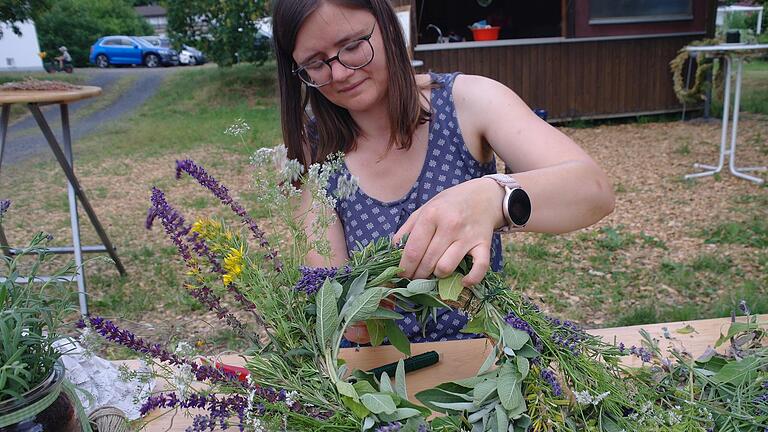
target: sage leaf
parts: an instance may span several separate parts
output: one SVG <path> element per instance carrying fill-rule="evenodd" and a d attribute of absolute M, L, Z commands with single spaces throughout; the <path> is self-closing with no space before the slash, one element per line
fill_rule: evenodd
<path fill-rule="evenodd" d="M 499 372 L 498 385 L 498 392 L 500 400 L 505 409 L 512 411 L 518 409 L 523 400 L 521 389 L 521 378 L 518 371 L 511 364 L 504 364 Z"/>
<path fill-rule="evenodd" d="M 389 319 L 400 320 L 404 316 L 390 309 L 380 307 L 367 319 Z"/>
<path fill-rule="evenodd" d="M 337 330 L 339 317 L 336 303 L 336 299 L 333 286 L 327 278 L 316 296 L 317 316 L 316 330 L 319 343 L 324 351 L 333 336 Z"/>
<path fill-rule="evenodd" d="M 360 295 L 364 291 L 368 276 L 368 270 L 364 270 L 362 274 L 357 277 L 351 284 L 347 294 L 346 301 L 348 302 L 352 299 Z"/>
<path fill-rule="evenodd" d="M 530 367 L 530 364 L 527 358 L 523 357 L 517 357 L 516 361 L 518 370 L 523 379 L 528 375 Z"/>
<path fill-rule="evenodd" d="M 723 366 L 712 378 L 715 381 L 722 383 L 731 383 L 736 386 L 740 386 L 747 382 L 752 382 L 756 377 L 761 360 L 757 356 L 753 355 L 743 359 L 740 361 L 732 361 Z"/>
<path fill-rule="evenodd" d="M 344 405 L 350 409 L 355 416 L 361 419 L 365 418 L 370 412 L 365 406 L 351 398 L 350 397 L 342 396 L 342 401 Z"/>
<path fill-rule="evenodd" d="M 498 431 L 507 431 L 510 425 L 509 418 L 502 405 L 497 404 L 495 409 L 497 428 Z M 525 430 L 527 429 L 522 429 Z"/>
<path fill-rule="evenodd" d="M 439 293 L 440 299 L 448 301 L 454 301 L 458 299 L 463 287 L 461 283 L 462 275 L 455 272 L 453 274 L 445 278 L 440 279 L 438 283 Z"/>
<path fill-rule="evenodd" d="M 348 397 L 352 399 L 356 402 L 359 401 L 359 397 L 353 385 L 347 382 L 343 381 L 336 381 L 336 388 L 340 395 Z"/>
<path fill-rule="evenodd" d="M 368 282 L 367 286 L 372 287 L 376 287 L 381 285 L 387 282 L 395 276 L 400 273 L 404 271 L 404 269 L 399 267 L 389 267 L 386 269 L 369 283 Z"/>
<path fill-rule="evenodd" d="M 426 407 L 433 411 L 445 413 L 447 411 L 435 405 L 436 402 L 443 403 L 466 402 L 464 398 L 452 393 L 439 388 L 432 388 L 419 392 L 415 395 L 416 399 Z"/>
<path fill-rule="evenodd" d="M 383 393 L 394 393 L 394 391 L 391 384 L 390 378 L 387 373 L 388 372 L 383 372 L 379 378 L 379 391 Z"/>
<path fill-rule="evenodd" d="M 375 423 L 375 419 L 372 417 L 366 417 L 362 426 L 362 431 L 365 431 L 373 427 Z"/>
<path fill-rule="evenodd" d="M 397 408 L 393 414 L 389 414 L 383 413 L 378 415 L 381 421 L 390 422 L 400 421 L 406 419 L 422 414 L 419 410 L 412 408 Z"/>
<path fill-rule="evenodd" d="M 404 362 L 401 358 L 398 362 L 395 374 L 395 392 L 404 399 L 408 399 L 407 390 L 407 386 L 405 377 Z"/>
<path fill-rule="evenodd" d="M 403 332 L 392 319 L 385 321 L 385 332 L 390 343 L 394 346 L 401 352 L 407 356 L 411 356 L 410 342 L 407 337 Z"/>
<path fill-rule="evenodd" d="M 478 406 L 482 405 L 497 394 L 497 383 L 496 379 L 491 379 L 479 383 L 475 386 L 473 394 L 473 403 Z"/>
<path fill-rule="evenodd" d="M 527 332 L 520 330 L 516 329 L 509 325 L 505 325 L 502 329 L 502 333 L 505 347 L 506 346 L 511 349 L 516 351 L 522 348 L 530 339 L 530 337 Z"/>
<path fill-rule="evenodd" d="M 457 411 L 459 412 L 472 410 L 476 406 L 471 402 L 454 402 L 450 403 L 438 402 L 433 402 L 433 404 L 439 408 L 443 408 L 448 410 Z"/>
<path fill-rule="evenodd" d="M 383 341 L 385 337 L 385 326 L 383 321 L 372 319 L 366 320 L 366 324 L 370 338 L 370 342 L 372 346 L 379 346 Z"/>
<path fill-rule="evenodd" d="M 391 396 L 383 393 L 369 393 L 361 396 L 360 400 L 366 408 L 375 414 L 385 413 L 388 414 L 392 414 L 396 411 L 396 406 Z"/>
<path fill-rule="evenodd" d="M 478 371 L 477 375 L 482 374 L 487 371 L 495 364 L 498 354 L 497 348 L 498 347 L 494 346 L 491 351 L 491 352 L 483 363 Z"/>
<path fill-rule="evenodd" d="M 387 289 L 381 288 L 372 288 L 365 291 L 355 299 L 351 300 L 351 304 L 347 302 L 340 317 L 348 322 L 353 322 L 367 320 L 378 308 L 380 302 L 386 293 Z"/>
<path fill-rule="evenodd" d="M 449 307 L 446 303 L 443 302 L 435 296 L 431 294 L 417 294 L 410 297 L 410 301 L 411 300 L 418 304 L 432 308 Z"/>
<path fill-rule="evenodd" d="M 406 288 L 411 295 L 418 294 L 427 294 L 432 292 L 436 288 L 438 284 L 437 280 L 433 279 L 416 279 L 409 282 Z"/>

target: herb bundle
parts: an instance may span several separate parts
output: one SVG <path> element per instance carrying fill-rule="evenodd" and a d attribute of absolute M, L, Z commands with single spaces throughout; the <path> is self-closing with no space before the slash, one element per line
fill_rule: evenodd
<path fill-rule="evenodd" d="M 205 408 L 209 413 L 196 415 L 192 430 L 206 430 L 233 425 L 243 429 L 261 431 L 498 431 L 763 431 L 768 425 L 768 350 L 761 345 L 766 330 L 752 316 L 746 324 L 734 323 L 721 342 L 730 344 L 729 356 L 711 352 L 697 359 L 676 351 L 668 359 L 649 336 L 642 347 L 615 346 L 588 334 L 570 322 L 547 316 L 517 291 L 509 288 L 502 276 L 490 271 L 479 285 L 465 289 L 459 282 L 472 264 L 465 259 L 453 275 L 442 279 L 407 280 L 398 276 L 401 248 L 384 239 L 359 247 L 345 267 L 312 269 L 300 266 L 309 249 L 327 256 L 330 249 L 323 235 L 307 236 L 304 232 L 323 233 L 330 223 L 335 199 L 329 183 L 341 165 L 339 156 L 305 170 L 295 161 L 285 160 L 285 148 L 261 149 L 253 156 L 258 204 L 267 210 L 283 235 L 270 237 L 219 182 L 191 160 L 177 162 L 177 177 L 188 174 L 213 193 L 240 218 L 237 226 L 222 220 L 202 219 L 189 224 L 170 204 L 162 191 L 155 188 L 146 226 L 160 223 L 188 266 L 187 291 L 252 344 L 247 353 L 247 377 L 196 361 L 193 352 L 172 352 L 142 340 L 95 316 L 83 323 L 113 342 L 121 343 L 154 360 L 168 384 L 166 390 L 145 401 L 144 412 L 157 408 Z M 414 312 L 423 325 L 444 307 L 458 307 L 472 317 L 463 332 L 484 334 L 494 344 L 490 354 L 474 378 L 443 384 L 416 394 L 417 401 L 408 400 L 402 361 L 392 377 L 351 370 L 338 356 L 344 330 L 353 323 L 365 322 L 374 346 L 386 341 L 408 356 L 411 345 L 396 323 L 402 312 Z M 309 220 L 291 217 L 300 210 L 298 182 L 304 185 L 316 218 Z M 620 363 L 624 355 L 636 355 L 644 361 L 644 368 L 628 369 Z M 229 295 L 246 313 L 235 316 L 225 305 Z M 354 189 L 354 179 L 342 174 L 343 182 L 342 194 Z M 208 384 L 191 388 L 192 379 Z"/>

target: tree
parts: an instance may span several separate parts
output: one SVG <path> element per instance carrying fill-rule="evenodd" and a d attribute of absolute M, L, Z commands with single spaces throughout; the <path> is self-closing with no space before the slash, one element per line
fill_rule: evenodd
<path fill-rule="evenodd" d="M 268 5 L 266 0 L 167 0 L 168 25 L 171 38 L 178 43 L 183 43 L 195 46 L 205 52 L 207 57 L 220 66 L 228 66 L 240 62 L 252 62 L 261 63 L 268 58 L 270 50 L 270 42 L 259 34 L 258 20 L 268 15 Z"/>
<path fill-rule="evenodd" d="M 9 25 L 14 33 L 19 36 L 23 35 L 16 23 L 32 19 L 33 21 L 42 13 L 50 7 L 50 0 L 0 0 L 0 24 L 5 24 Z M 3 31 L 0 27 L 0 38 L 3 38 Z"/>
<path fill-rule="evenodd" d="M 145 19 L 136 14 L 132 6 L 124 0 L 57 0 L 48 12 L 41 15 L 36 24 L 40 44 L 43 50 L 56 52 L 57 47 L 65 45 L 72 56 L 75 65 L 87 65 L 90 52 L 90 47 L 98 38 L 109 35 L 150 35 L 154 33 L 153 29 Z"/>

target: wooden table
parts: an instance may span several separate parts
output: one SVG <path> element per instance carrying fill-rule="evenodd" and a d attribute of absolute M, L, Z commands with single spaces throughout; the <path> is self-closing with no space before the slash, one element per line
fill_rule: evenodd
<path fill-rule="evenodd" d="M 101 88 L 92 86 L 79 86 L 70 90 L 0 90 L 0 167 L 2 167 L 3 152 L 5 147 L 11 106 L 16 103 L 26 105 L 36 121 L 66 177 L 68 182 L 68 196 L 73 245 L 65 247 L 53 247 L 48 249 L 49 253 L 70 253 L 74 254 L 77 271 L 73 278 L 64 278 L 66 281 L 77 281 L 81 315 L 87 315 L 87 297 L 82 262 L 82 252 L 108 252 L 121 275 L 125 275 L 125 270 L 110 240 L 98 219 L 74 173 L 68 105 L 73 102 L 101 94 Z M 78 199 L 103 244 L 94 246 L 81 246 L 80 241 L 80 232 L 77 208 Z M 40 109 L 42 105 L 58 104 L 60 108 L 62 128 L 63 148 L 58 142 Z M 13 255 L 18 251 L 11 247 L 0 224 L 0 254 Z M 16 282 L 23 283 L 28 279 L 21 277 Z M 51 278 L 41 276 L 37 278 L 44 281 Z"/>
<path fill-rule="evenodd" d="M 623 342 L 629 349 L 632 345 L 641 346 L 640 329 L 645 329 L 653 338 L 658 339 L 662 353 L 671 348 L 683 349 L 695 356 L 701 355 L 708 347 L 713 347 L 720 334 L 726 332 L 730 323 L 730 318 L 654 324 L 592 330 L 587 331 L 591 334 L 602 337 L 606 342 Z M 412 355 L 434 350 L 441 354 L 439 364 L 406 374 L 407 388 L 410 400 L 416 402 L 414 394 L 422 390 L 434 387 L 441 383 L 475 376 L 477 371 L 490 351 L 491 346 L 486 339 L 411 344 Z M 391 362 L 396 361 L 404 356 L 391 346 L 382 346 L 374 348 L 341 349 L 341 357 L 346 360 L 350 368 L 366 370 Z M 192 419 L 180 413 L 175 416 L 157 413 L 158 417 L 151 421 L 144 430 L 148 432 L 173 431 L 182 431 L 191 424 Z M 220 358 L 223 362 L 235 365 L 244 365 L 244 358 L 231 355 Z M 624 363 L 630 366 L 639 366 L 642 362 L 634 356 L 626 356 Z M 758 318 L 763 322 L 768 321 L 768 315 L 762 315 Z M 138 365 L 136 361 L 122 362 L 133 366 Z M 744 321 L 744 317 L 739 317 L 738 321 Z M 688 325 L 694 330 L 690 334 Z M 683 333 L 677 332 L 683 328 Z"/>

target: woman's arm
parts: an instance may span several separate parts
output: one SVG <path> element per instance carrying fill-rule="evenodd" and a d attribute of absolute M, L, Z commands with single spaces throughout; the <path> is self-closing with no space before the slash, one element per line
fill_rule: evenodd
<path fill-rule="evenodd" d="M 309 251 L 305 258 L 305 264 L 314 267 L 327 267 L 331 266 L 338 267 L 343 266 L 348 260 L 348 254 L 342 226 L 334 211 L 333 217 L 334 221 L 328 228 L 327 232 L 323 233 L 314 232 L 313 223 L 317 216 L 316 210 L 312 208 L 312 200 L 311 195 L 305 188 L 302 192 L 300 204 L 294 215 L 294 219 L 301 222 L 310 243 L 320 235 L 324 235 L 330 244 L 331 250 L 331 255 L 330 259 L 320 255 L 317 251 L 313 250 Z"/>
<path fill-rule="evenodd" d="M 458 76 L 454 86 L 453 94 L 462 134 L 471 153 L 480 160 L 492 150 L 500 156 L 514 172 L 514 177 L 530 195 L 533 212 L 524 231 L 555 233 L 568 232 L 594 224 L 613 210 L 614 200 L 612 189 L 606 175 L 592 159 L 572 140 L 536 116 L 515 93 L 500 83 L 479 76 Z M 500 207 L 505 192 L 492 180 L 480 178 L 468 181 L 440 193 L 414 213 L 394 237 L 397 241 L 406 233 L 410 233 L 401 264 L 405 277 L 445 276 L 451 273 L 466 254 L 473 256 L 474 267 L 462 282 L 467 286 L 479 283 L 489 266 L 491 241 L 493 230 L 506 224 Z"/>

